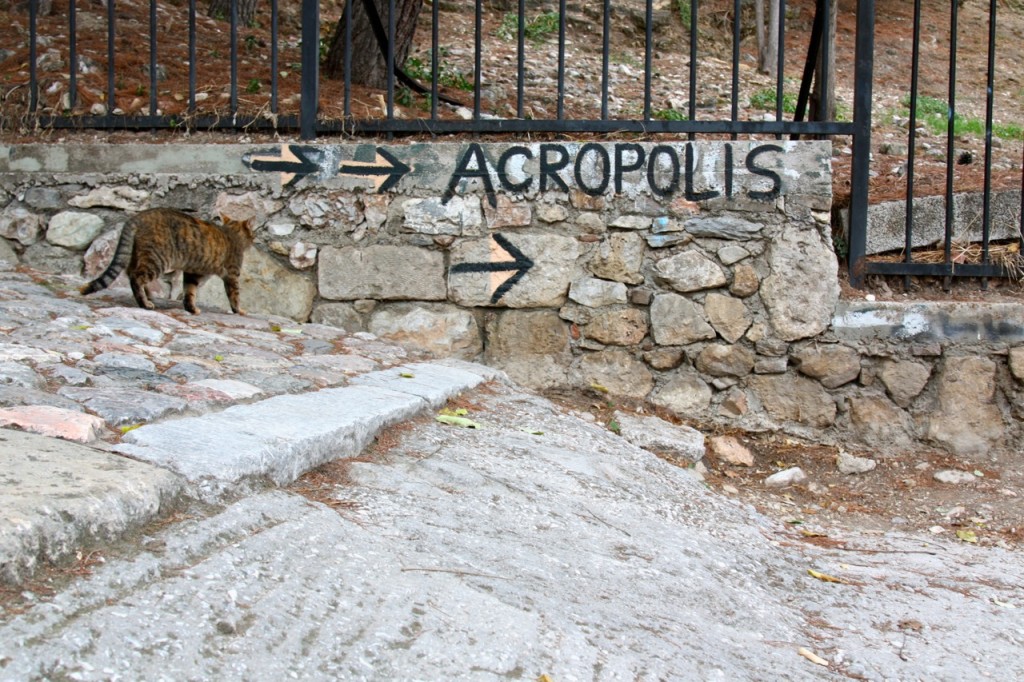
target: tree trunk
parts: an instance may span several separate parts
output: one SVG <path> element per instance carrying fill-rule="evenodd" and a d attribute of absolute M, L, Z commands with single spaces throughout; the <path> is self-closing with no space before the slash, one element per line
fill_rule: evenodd
<path fill-rule="evenodd" d="M 387 82 L 387 64 L 366 11 L 364 0 L 354 0 L 352 7 L 351 79 L 353 83 L 383 89 Z M 395 66 L 401 67 L 409 53 L 423 0 L 394 0 L 395 14 L 395 29 L 393 49 Z M 345 41 L 345 20 L 344 13 L 335 27 L 324 66 L 324 72 L 328 78 L 341 79 L 344 75 Z M 386 36 L 388 31 L 388 0 L 372 0 Z"/>
<path fill-rule="evenodd" d="M 755 18 L 755 31 L 758 56 L 758 70 L 763 73 L 768 73 L 766 66 L 766 52 L 764 18 L 764 0 L 754 0 Z"/>
<path fill-rule="evenodd" d="M 258 0 L 237 0 L 238 21 L 240 26 L 250 26 L 254 23 Z M 207 15 L 212 18 L 226 21 L 230 19 L 231 5 L 231 0 L 211 0 L 208 8 Z"/>

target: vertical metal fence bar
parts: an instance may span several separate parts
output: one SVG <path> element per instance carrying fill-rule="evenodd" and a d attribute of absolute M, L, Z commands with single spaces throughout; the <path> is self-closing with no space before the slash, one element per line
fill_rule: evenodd
<path fill-rule="evenodd" d="M 278 0 L 271 0 L 271 46 L 270 62 L 271 78 L 271 92 L 270 107 L 271 113 L 276 115 L 278 112 L 278 76 L 279 72 L 278 65 L 278 43 L 279 21 L 279 13 Z"/>
<path fill-rule="evenodd" d="M 797 122 L 805 119 L 807 112 L 812 80 L 820 49 L 820 44 L 822 40 L 822 25 L 823 21 L 822 4 L 828 0 L 817 0 L 809 42 L 807 55 L 804 66 L 796 108 L 793 120 Z M 791 140 L 796 140 L 800 137 L 799 133 L 795 133 L 791 135 Z"/>
<path fill-rule="evenodd" d="M 475 4 L 474 43 L 474 93 L 473 120 L 479 120 L 481 111 L 482 56 L 482 0 L 476 0 Z"/>
<path fill-rule="evenodd" d="M 785 81 L 785 30 L 786 8 L 786 0 L 779 0 L 779 7 L 778 28 L 776 50 L 777 50 L 776 75 L 776 87 L 778 96 L 776 110 L 776 120 L 781 121 L 784 117 Z M 775 139 L 781 139 L 783 135 L 777 134 Z"/>
<path fill-rule="evenodd" d="M 735 123 L 738 119 L 739 81 L 740 40 L 741 36 L 740 27 L 741 13 L 741 0 L 734 0 L 733 12 L 734 16 L 733 33 L 732 58 L 731 93 L 731 97 L 730 120 Z M 736 133 L 732 133 L 729 137 L 733 140 L 737 139 Z"/>
<path fill-rule="evenodd" d="M 956 106 L 956 82 L 958 18 L 958 2 L 952 2 L 950 12 L 949 80 L 948 85 L 946 160 L 945 213 L 944 254 L 945 273 L 943 280 L 943 287 L 947 292 L 951 287 L 951 275 L 953 271 L 952 254 L 952 236 L 954 224 L 954 153 Z"/>
<path fill-rule="evenodd" d="M 190 115 L 195 113 L 196 109 L 196 99 L 197 49 L 196 22 L 196 0 L 189 0 L 188 12 L 189 66 L 189 97 L 188 112 Z"/>
<path fill-rule="evenodd" d="M 76 0 L 69 0 L 69 9 L 68 13 L 69 25 L 69 104 L 68 109 L 72 109 L 76 106 L 77 98 L 77 79 L 78 65 L 77 42 L 77 19 Z"/>
<path fill-rule="evenodd" d="M 157 23 L 156 0 L 150 0 L 149 27 L 149 40 L 150 44 L 149 61 L 150 76 L 149 101 L 149 116 L 156 116 L 157 102 Z"/>
<path fill-rule="evenodd" d="M 439 3 L 435 1 L 431 3 L 432 11 L 431 52 L 431 120 L 438 120 L 438 108 L 439 68 L 438 64 L 439 56 Z M 520 94 L 519 101 L 520 110 L 522 98 Z"/>
<path fill-rule="evenodd" d="M 910 89 L 908 132 L 908 153 L 906 171 L 907 179 L 905 209 L 905 229 L 904 262 L 910 264 L 913 260 L 913 237 L 915 194 L 916 133 L 917 125 L 917 106 L 920 64 L 921 5 L 923 0 L 915 0 L 913 26 L 913 40 Z M 911 284 L 911 275 L 904 275 L 904 289 L 909 291 Z"/>
<path fill-rule="evenodd" d="M 116 83 L 114 77 L 114 0 L 106 0 L 106 113 L 109 116 L 114 113 L 114 109 L 116 105 L 117 99 Z"/>
<path fill-rule="evenodd" d="M 519 0 L 518 6 L 517 23 L 517 107 L 517 118 L 522 119 L 524 116 L 524 96 L 525 74 L 525 0 Z"/>
<path fill-rule="evenodd" d="M 611 0 L 604 0 L 603 5 L 602 52 L 601 97 L 601 120 L 607 120 L 609 116 L 609 82 L 610 44 L 611 18 Z"/>
<path fill-rule="evenodd" d="M 343 115 L 347 120 L 351 115 L 351 92 L 352 88 L 351 69 L 352 47 L 352 5 L 355 0 L 349 0 L 345 2 L 344 13 L 344 27 L 343 48 L 344 52 L 343 73 L 344 90 L 343 105 Z"/>
<path fill-rule="evenodd" d="M 395 87 L 395 50 L 396 18 L 396 5 L 395 0 L 388 0 L 388 14 L 387 35 L 389 50 L 388 48 L 386 59 L 386 117 L 389 121 L 394 119 Z"/>
<path fill-rule="evenodd" d="M 644 88 L 644 100 L 643 119 L 647 121 L 651 120 L 652 79 L 653 63 L 653 0 L 646 0 L 645 21 L 645 65 Z"/>
<path fill-rule="evenodd" d="M 689 51 L 689 96 L 687 117 L 691 122 L 696 120 L 697 74 L 697 54 L 698 32 L 697 28 L 698 24 L 698 0 L 691 0 L 690 18 Z M 695 140 L 695 134 L 691 132 L 687 135 L 689 140 Z"/>
<path fill-rule="evenodd" d="M 230 56 L 230 113 L 234 116 L 238 110 L 238 0 L 230 0 L 230 8 L 229 12 L 230 18 L 229 44 Z"/>
<path fill-rule="evenodd" d="M 867 217 L 871 144 L 871 109 L 872 101 L 875 10 L 874 0 L 858 0 L 856 14 L 857 29 L 856 33 L 854 87 L 854 120 L 853 153 L 851 169 L 851 193 L 849 213 L 849 274 L 851 283 L 855 288 L 863 285 L 867 236 Z"/>
<path fill-rule="evenodd" d="M 29 111 L 34 114 L 38 108 L 37 55 L 37 32 L 38 28 L 37 24 L 38 4 L 39 0 L 29 0 L 29 103 Z"/>
<path fill-rule="evenodd" d="M 822 31 L 820 45 L 820 67 L 818 73 L 820 81 L 820 90 L 822 100 L 828 100 L 828 94 L 831 90 L 831 85 L 829 81 L 830 75 L 828 66 L 830 62 L 832 27 L 831 9 L 833 0 L 824 0 L 821 5 L 822 9 Z M 818 101 L 818 110 L 815 119 L 821 121 L 834 119 L 834 111 L 824 111 L 826 101 Z"/>
<path fill-rule="evenodd" d="M 992 138 L 994 99 L 994 84 L 997 6 L 996 0 L 990 0 L 989 19 L 986 97 L 985 132 L 983 209 L 982 214 L 982 263 L 986 265 L 990 263 L 991 199 L 992 184 L 991 180 L 992 170 Z M 988 289 L 988 278 L 982 278 L 982 289 Z"/>
<path fill-rule="evenodd" d="M 317 129 L 319 74 L 319 40 L 320 20 L 318 0 L 302 0 L 301 43 L 301 90 L 300 113 L 300 137 L 304 140 L 311 140 L 316 137 Z"/>
<path fill-rule="evenodd" d="M 116 100 L 115 63 L 115 29 L 114 12 L 115 0 L 108 0 L 107 5 L 107 30 L 108 34 L 107 45 L 107 114 L 110 115 L 116 107 Z"/>
<path fill-rule="evenodd" d="M 558 55 L 557 99 L 556 114 L 557 120 L 564 120 L 565 79 L 565 45 L 566 39 L 565 34 L 566 22 L 565 18 L 566 12 L 566 0 L 559 0 Z"/>

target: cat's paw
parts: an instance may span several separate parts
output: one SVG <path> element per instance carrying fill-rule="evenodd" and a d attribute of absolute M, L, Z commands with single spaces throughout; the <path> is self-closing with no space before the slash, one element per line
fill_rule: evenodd
<path fill-rule="evenodd" d="M 243 309 L 234 309 L 235 314 L 243 316 L 247 316 L 247 312 Z"/>

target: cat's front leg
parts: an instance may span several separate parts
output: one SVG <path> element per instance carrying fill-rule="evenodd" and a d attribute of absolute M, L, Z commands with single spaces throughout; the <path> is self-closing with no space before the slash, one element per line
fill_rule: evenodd
<path fill-rule="evenodd" d="M 146 290 L 146 286 L 148 282 L 145 277 L 135 276 L 130 276 L 129 279 L 134 298 L 139 306 L 146 309 L 151 310 L 155 309 L 155 306 L 150 299 Z"/>
<path fill-rule="evenodd" d="M 222 278 L 231 309 L 235 313 L 239 315 L 246 315 L 246 312 L 240 308 L 239 301 L 239 282 L 238 277 L 229 275 Z"/>

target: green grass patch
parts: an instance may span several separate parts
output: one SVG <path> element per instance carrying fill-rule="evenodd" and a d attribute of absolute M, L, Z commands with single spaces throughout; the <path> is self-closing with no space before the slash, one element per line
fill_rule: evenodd
<path fill-rule="evenodd" d="M 663 109 L 652 112 L 652 117 L 659 120 L 668 121 L 685 121 L 689 119 L 686 114 L 675 109 Z"/>
<path fill-rule="evenodd" d="M 749 102 L 751 107 L 768 111 L 776 111 L 776 91 L 772 88 L 766 88 L 757 91 L 751 95 Z M 784 113 L 792 114 L 796 113 L 797 96 L 792 93 L 784 92 L 782 99 L 782 109 Z"/>
<path fill-rule="evenodd" d="M 937 135 L 943 135 L 947 132 L 949 111 L 947 102 L 938 98 L 927 96 L 918 96 L 916 104 L 917 124 L 923 126 L 931 133 Z M 954 135 L 971 135 L 983 137 L 985 133 L 985 124 L 984 120 L 972 117 L 965 117 L 957 113 L 954 117 Z M 1024 140 L 1024 126 L 1017 123 L 993 123 L 992 131 L 994 136 L 1004 139 Z M 905 113 L 909 116 L 910 108 L 910 95 L 903 97 L 902 103 Z"/>
<path fill-rule="evenodd" d="M 451 65 L 442 58 L 448 50 L 438 50 L 442 59 L 438 68 L 438 80 L 440 85 L 468 92 L 472 92 L 474 88 L 472 80 L 464 73 Z M 404 72 L 412 78 L 423 82 L 430 83 L 432 78 L 431 64 L 429 60 L 425 61 L 420 58 L 409 56 L 403 66 Z"/>
<path fill-rule="evenodd" d="M 558 12 L 544 12 L 531 20 L 527 18 L 524 22 L 524 34 L 526 38 L 534 42 L 540 42 L 550 35 L 559 32 L 559 16 Z M 496 31 L 496 35 L 503 40 L 510 41 L 517 39 L 519 28 L 518 14 L 512 13 L 505 13 L 501 23 Z"/>

